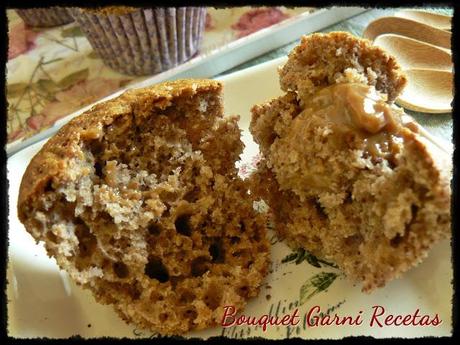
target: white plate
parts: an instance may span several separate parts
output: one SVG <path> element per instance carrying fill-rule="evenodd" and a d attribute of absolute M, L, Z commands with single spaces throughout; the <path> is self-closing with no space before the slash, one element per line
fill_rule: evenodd
<path fill-rule="evenodd" d="M 236 326 L 224 329 L 220 327 L 187 335 L 207 338 L 216 335 L 224 335 L 234 337 L 260 336 L 270 338 L 300 337 L 305 338 L 339 338 L 352 335 L 370 335 L 376 337 L 403 337 L 448 336 L 452 333 L 451 319 L 452 279 L 451 248 L 447 240 L 436 245 L 426 260 L 399 279 L 391 282 L 386 287 L 368 295 L 339 275 L 326 291 L 318 293 L 297 308 L 302 319 L 297 327 L 271 326 L 264 332 L 260 326 Z M 9 203 L 10 207 L 9 222 L 9 255 L 7 295 L 8 299 L 8 333 L 14 337 L 68 337 L 76 334 L 85 337 L 109 336 L 116 337 L 148 337 L 152 334 L 127 325 L 117 316 L 110 306 L 104 306 L 96 303 L 91 294 L 72 283 L 64 272 L 60 272 L 54 260 L 48 258 L 42 245 L 36 245 L 17 218 L 16 208 L 19 185 L 23 174 L 30 160 L 43 144 L 44 140 L 19 152 L 8 160 L 8 177 L 10 184 Z M 299 264 L 280 262 L 292 251 L 283 243 L 277 242 L 272 247 L 272 272 L 268 276 L 258 297 L 249 302 L 243 315 L 260 317 L 265 314 L 282 316 L 293 312 L 299 300 L 301 286 L 313 276 L 322 272 L 340 273 L 332 267 L 316 268 L 304 261 Z M 226 114 L 241 114 L 240 126 L 243 130 L 243 139 L 246 145 L 242 161 L 244 165 L 251 166 L 251 159 L 259 151 L 248 132 L 251 106 L 281 94 L 276 69 L 285 59 L 279 59 L 221 78 L 224 84 Z M 386 314 L 414 314 L 418 308 L 420 315 L 429 315 L 431 319 L 437 314 L 442 323 L 437 326 L 369 326 L 374 306 L 383 306 Z M 360 315 L 363 322 L 358 326 L 333 326 L 305 327 L 303 316 L 317 304 L 323 311 L 334 308 L 330 315 L 351 316 L 355 318 Z"/>

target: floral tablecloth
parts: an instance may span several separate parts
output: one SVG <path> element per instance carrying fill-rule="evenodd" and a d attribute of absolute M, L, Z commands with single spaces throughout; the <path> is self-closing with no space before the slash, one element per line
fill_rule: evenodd
<path fill-rule="evenodd" d="M 138 82 L 148 77 L 134 77 L 119 73 L 106 66 L 93 50 L 77 24 L 73 23 L 53 28 L 40 29 L 27 27 L 14 10 L 8 10 L 9 42 L 7 70 L 7 86 L 8 116 L 7 123 L 8 143 L 27 138 L 49 127 L 57 120 L 116 91 L 132 82 Z M 277 7 L 262 7 L 258 8 L 242 7 L 222 9 L 207 8 L 206 29 L 200 53 L 205 54 L 228 43 L 268 26 L 313 9 L 304 7 L 293 8 Z"/>

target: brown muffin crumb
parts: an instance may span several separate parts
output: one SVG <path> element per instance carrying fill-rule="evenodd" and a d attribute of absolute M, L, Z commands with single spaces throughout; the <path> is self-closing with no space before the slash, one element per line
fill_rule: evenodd
<path fill-rule="evenodd" d="M 104 6 L 106 7 L 85 8 L 80 8 L 85 12 L 97 14 L 104 15 L 124 15 L 135 11 L 139 9 L 139 8 L 128 6 Z"/>
<path fill-rule="evenodd" d="M 293 49 L 289 55 L 289 61 L 280 69 L 280 84 L 283 91 L 290 91 L 305 92 L 310 93 L 315 91 L 316 87 L 334 84 L 344 78 L 350 79 L 350 74 L 354 74 L 355 78 L 364 79 L 366 84 L 375 86 L 377 90 L 387 94 L 390 101 L 396 99 L 408 81 L 394 57 L 389 55 L 379 47 L 373 45 L 369 40 L 357 38 L 346 32 L 332 32 L 327 34 L 317 33 L 302 37 L 300 44 Z"/>
<path fill-rule="evenodd" d="M 70 122 L 48 141 L 27 167 L 21 185 L 18 206 L 18 217 L 37 241 L 44 241 L 48 253 L 79 284 L 92 291 L 96 300 L 104 304 L 111 304 L 123 319 L 140 327 L 164 334 L 176 334 L 217 325 L 223 314 L 223 305 L 233 305 L 240 311 L 249 298 L 257 295 L 263 278 L 267 273 L 269 261 L 269 245 L 266 235 L 266 219 L 254 211 L 247 183 L 238 178 L 235 163 L 243 148 L 236 116 L 223 118 L 221 83 L 208 80 L 182 80 L 160 84 L 149 88 L 128 91 L 119 97 L 100 104 Z"/>

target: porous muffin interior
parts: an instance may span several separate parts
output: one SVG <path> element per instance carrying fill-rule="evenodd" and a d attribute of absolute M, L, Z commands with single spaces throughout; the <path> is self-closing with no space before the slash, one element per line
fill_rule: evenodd
<path fill-rule="evenodd" d="M 238 178 L 234 164 L 243 149 L 236 117 L 223 118 L 219 83 L 205 83 L 165 84 L 163 91 L 168 94 L 167 88 L 180 89 L 180 94 L 171 99 L 161 95 L 152 97 L 152 90 L 133 91 L 112 102 L 98 106 L 88 114 L 73 120 L 34 158 L 25 176 L 19 206 L 19 214 L 27 229 L 38 240 L 44 240 L 49 254 L 54 256 L 61 267 L 67 270 L 74 280 L 92 290 L 99 302 L 112 304 L 124 319 L 164 334 L 176 334 L 217 324 L 222 316 L 222 305 L 234 305 L 240 309 L 248 298 L 256 295 L 262 279 L 267 272 L 268 250 L 264 218 L 253 210 L 247 184 Z"/>
<path fill-rule="evenodd" d="M 390 101 L 394 100 L 406 85 L 407 80 L 394 57 L 387 54 L 380 48 L 372 45 L 370 41 L 363 39 L 358 40 L 352 35 L 346 32 L 332 32 L 326 34 L 318 33 L 308 36 L 303 36 L 299 45 L 294 48 L 289 55 L 288 61 L 279 71 L 281 88 L 285 91 L 296 91 L 301 99 L 304 94 L 309 94 L 315 91 L 317 87 L 321 87 L 352 79 L 373 86 L 378 90 L 387 94 Z"/>
<path fill-rule="evenodd" d="M 387 93 L 393 93 L 397 88 L 400 72 L 386 54 L 364 41 L 343 33 L 303 37 L 300 47 L 295 48 L 288 61 L 280 70 L 280 81 L 288 90 L 284 95 L 253 108 L 250 130 L 262 153 L 262 159 L 251 179 L 252 192 L 265 200 L 270 207 L 277 233 L 293 247 L 302 247 L 316 255 L 336 262 L 351 280 L 362 283 L 363 291 L 370 291 L 399 276 L 426 256 L 430 247 L 439 239 L 448 236 L 450 227 L 450 184 L 441 169 L 442 152 L 435 157 L 417 133 L 417 126 L 402 110 L 389 102 Z M 360 60 L 349 57 L 344 61 L 344 51 L 354 52 L 354 57 L 367 56 L 380 57 L 379 61 L 368 62 L 367 66 L 378 66 L 378 71 L 361 66 L 347 67 Z M 366 76 L 378 76 L 383 82 L 370 82 Z M 306 60 L 319 71 L 313 67 L 302 70 Z M 335 71 L 325 73 L 325 60 L 329 63 L 328 71 Z M 364 110 L 370 106 L 372 111 Z"/>

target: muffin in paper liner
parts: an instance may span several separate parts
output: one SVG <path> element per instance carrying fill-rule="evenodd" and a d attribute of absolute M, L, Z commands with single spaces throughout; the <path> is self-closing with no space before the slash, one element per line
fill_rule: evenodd
<path fill-rule="evenodd" d="M 74 21 L 69 8 L 59 7 L 51 7 L 47 8 L 38 8 L 20 9 L 16 9 L 17 14 L 21 17 L 26 24 L 31 27 L 51 27 L 65 24 L 70 23 Z"/>
<path fill-rule="evenodd" d="M 112 7 L 99 10 L 78 8 L 72 9 L 72 14 L 94 49 L 108 66 L 122 73 L 133 75 L 147 75 L 156 74 L 174 67 L 188 60 L 197 53 L 202 40 L 205 23 L 206 7 L 154 8 L 127 8 L 119 9 Z"/>

